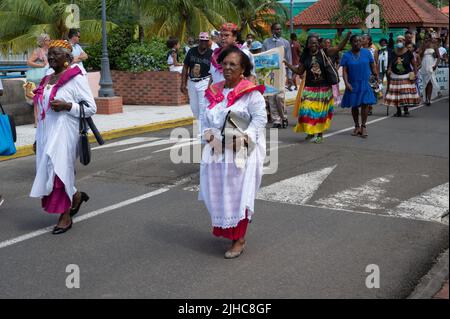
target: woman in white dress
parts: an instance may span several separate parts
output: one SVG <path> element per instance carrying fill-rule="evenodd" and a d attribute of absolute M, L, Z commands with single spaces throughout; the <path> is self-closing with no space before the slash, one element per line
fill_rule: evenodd
<path fill-rule="evenodd" d="M 199 199 L 204 201 L 211 216 L 214 235 L 227 238 L 232 240 L 232 246 L 225 254 L 225 258 L 237 258 L 242 252 L 245 245 L 245 235 L 248 224 L 254 212 L 254 203 L 256 194 L 260 186 L 266 149 L 264 129 L 267 122 L 267 117 L 263 95 L 264 87 L 245 79 L 250 75 L 253 66 L 246 54 L 236 47 L 231 46 L 221 52 L 218 61 L 222 65 L 225 81 L 214 84 L 206 91 L 206 97 L 210 103 L 204 114 L 202 138 L 207 142 L 203 151 L 202 162 L 200 168 L 200 186 Z M 222 137 L 222 129 L 227 115 L 229 111 L 250 123 L 243 136 L 231 141 Z"/>
<path fill-rule="evenodd" d="M 34 101 L 38 110 L 38 124 L 36 134 L 36 175 L 30 195 L 32 197 L 42 198 L 42 206 L 45 211 L 51 214 L 60 214 L 59 221 L 53 230 L 53 234 L 61 234 L 72 228 L 72 218 L 78 211 L 82 203 L 89 199 L 86 193 L 77 191 L 75 187 L 75 164 L 79 139 L 79 118 L 81 101 L 86 101 L 90 107 L 84 107 L 86 118 L 96 114 L 96 106 L 85 75 L 77 65 L 71 65 L 72 59 L 72 47 L 67 41 L 55 40 L 50 45 L 48 56 L 49 64 L 53 71 L 43 78 L 39 86 L 35 91 Z"/>
<path fill-rule="evenodd" d="M 437 46 L 432 38 L 426 39 L 423 47 L 420 52 L 420 57 L 422 62 L 419 74 L 422 80 L 423 88 L 421 94 L 427 106 L 431 106 L 431 100 L 435 98 L 438 94 L 439 90 L 439 86 L 437 82 L 435 72 L 439 63 L 440 54 Z"/>

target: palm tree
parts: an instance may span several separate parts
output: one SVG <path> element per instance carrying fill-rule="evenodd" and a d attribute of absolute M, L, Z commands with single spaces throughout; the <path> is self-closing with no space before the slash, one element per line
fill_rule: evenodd
<path fill-rule="evenodd" d="M 220 25 L 228 21 L 238 21 L 239 17 L 237 8 L 228 0 L 143 0 L 144 3 L 141 8 L 142 14 L 152 18 L 146 31 L 146 35 L 156 35 L 160 37 L 177 36 L 182 42 L 190 35 L 196 35 L 200 32 L 219 28 Z"/>
<path fill-rule="evenodd" d="M 14 53 L 20 53 L 36 46 L 36 37 L 43 32 L 48 33 L 52 39 L 60 39 L 67 35 L 68 29 L 65 22 L 68 14 L 65 10 L 67 6 L 73 2 L 69 0 L 0 0 L 0 47 L 4 52 L 10 50 Z M 99 13 L 97 0 L 79 0 L 75 2 L 80 8 L 81 19 L 80 20 L 80 28 L 83 35 L 83 43 L 95 43 L 101 39 L 101 20 L 96 19 L 96 15 Z M 116 26 L 112 23 L 108 22 L 107 27 L 110 30 Z"/>
<path fill-rule="evenodd" d="M 117 21 L 119 25 L 125 24 L 134 26 L 136 29 L 137 36 L 141 44 L 144 40 L 145 36 L 145 29 L 150 27 L 150 26 L 154 21 L 151 10 L 151 4 L 155 1 L 149 0 L 109 0 L 111 16 L 112 15 L 111 19 L 115 22 Z"/>
<path fill-rule="evenodd" d="M 287 8 L 276 0 L 230 0 L 239 9 L 240 23 L 243 37 L 250 33 L 262 36 L 267 34 L 270 30 L 270 25 L 275 22 L 278 22 L 282 24 L 288 20 L 288 13 Z"/>
<path fill-rule="evenodd" d="M 449 1 L 447 0 L 427 0 L 431 3 L 436 7 L 443 6 L 447 6 L 449 5 Z"/>
<path fill-rule="evenodd" d="M 340 0 L 340 7 L 335 16 L 331 20 L 332 23 L 335 24 L 339 22 L 340 24 L 349 25 L 355 24 L 355 22 L 359 23 L 361 29 L 366 30 L 367 28 L 365 24 L 365 21 L 368 15 L 366 12 L 366 8 L 369 3 L 369 0 Z M 386 30 L 388 26 L 386 21 L 383 16 L 383 9 L 381 4 L 379 0 L 372 0 L 371 4 L 377 5 L 380 9 L 380 23 L 382 28 Z"/>

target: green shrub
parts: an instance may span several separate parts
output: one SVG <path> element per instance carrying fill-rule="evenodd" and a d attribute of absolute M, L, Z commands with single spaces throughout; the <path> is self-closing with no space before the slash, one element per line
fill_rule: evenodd
<path fill-rule="evenodd" d="M 134 31 L 132 26 L 125 26 L 121 27 L 118 27 L 108 34 L 108 41 L 107 43 L 109 60 L 111 69 L 118 69 L 117 63 L 120 57 L 129 45 L 136 42 L 133 37 Z M 102 45 L 101 41 L 100 42 L 86 48 L 85 50 L 89 57 L 83 64 L 88 71 L 97 71 L 101 69 Z"/>
<path fill-rule="evenodd" d="M 166 45 L 166 41 L 159 38 L 152 38 L 149 42 L 141 43 L 143 44 L 134 43 L 127 47 L 118 61 L 118 69 L 120 70 L 134 72 L 136 73 L 146 71 L 163 71 L 168 70 L 167 57 L 169 50 Z M 179 62 L 182 62 L 184 57 L 180 49 Z"/>

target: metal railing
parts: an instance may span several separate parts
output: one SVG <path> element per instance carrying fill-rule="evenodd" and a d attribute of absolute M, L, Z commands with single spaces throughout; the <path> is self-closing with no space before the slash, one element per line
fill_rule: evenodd
<path fill-rule="evenodd" d="M 29 66 L 25 64 L 20 64 L 22 65 L 14 65 L 0 66 L 0 79 L 17 78 L 22 78 L 26 77 L 25 72 L 29 70 L 30 68 Z"/>

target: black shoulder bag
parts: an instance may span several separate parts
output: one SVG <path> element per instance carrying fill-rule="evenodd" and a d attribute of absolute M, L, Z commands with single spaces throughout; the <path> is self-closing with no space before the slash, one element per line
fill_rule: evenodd
<path fill-rule="evenodd" d="M 85 114 L 84 107 L 81 103 L 80 105 L 79 128 L 79 133 L 80 137 L 79 142 L 79 155 L 81 164 L 86 165 L 90 164 L 91 156 L 91 151 L 89 142 L 88 137 L 88 131 Z"/>
<path fill-rule="evenodd" d="M 16 127 L 14 119 L 11 115 L 6 114 L 6 113 L 3 108 L 2 104 L 0 102 L 0 108 L 1 112 L 3 115 L 7 115 L 9 120 L 10 125 L 13 139 L 13 142 L 16 143 L 17 139 Z"/>
<path fill-rule="evenodd" d="M 324 64 L 325 70 L 325 77 L 329 85 L 335 85 L 339 83 L 339 75 L 333 64 L 329 58 L 326 54 L 322 49 L 320 49 Z"/>

